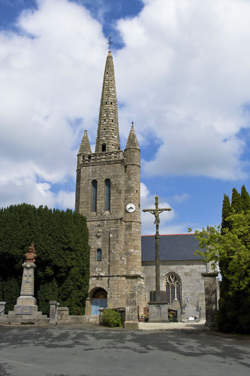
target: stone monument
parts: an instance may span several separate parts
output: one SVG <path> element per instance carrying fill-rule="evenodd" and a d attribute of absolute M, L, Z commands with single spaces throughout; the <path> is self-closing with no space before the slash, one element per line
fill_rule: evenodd
<path fill-rule="evenodd" d="M 38 311 L 38 307 L 36 303 L 36 299 L 34 296 L 34 271 L 36 267 L 35 262 L 37 255 L 35 250 L 34 243 L 32 242 L 27 253 L 25 255 L 26 259 L 22 265 L 23 269 L 23 273 L 22 280 L 20 296 L 17 298 L 17 302 L 14 307 L 14 311 L 8 312 L 8 320 L 20 322 L 25 321 L 33 321 L 47 320 L 47 316 L 43 315 Z"/>
<path fill-rule="evenodd" d="M 158 196 L 155 196 L 155 209 L 143 209 L 143 212 L 148 212 L 154 215 L 155 217 L 156 232 L 155 237 L 155 281 L 156 279 L 155 287 L 155 291 L 150 291 L 149 314 L 149 322 L 163 322 L 168 321 L 168 305 L 166 291 L 161 291 L 160 288 L 160 236 L 159 234 L 160 214 L 165 211 L 171 211 L 171 208 L 159 208 L 158 200 Z"/>

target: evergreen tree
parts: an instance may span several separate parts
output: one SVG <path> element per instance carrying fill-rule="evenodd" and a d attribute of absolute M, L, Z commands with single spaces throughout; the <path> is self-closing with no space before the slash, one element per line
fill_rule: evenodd
<path fill-rule="evenodd" d="M 237 188 L 233 188 L 232 192 L 232 196 L 231 207 L 234 212 L 237 213 L 241 212 L 242 208 L 243 210 L 242 205 L 241 196 L 236 189 Z"/>
<path fill-rule="evenodd" d="M 88 234 L 85 217 L 71 211 L 51 210 L 45 207 L 36 208 L 30 205 L 22 204 L 0 210 L 0 255 L 1 259 L 0 268 L 0 299 L 7 302 L 6 306 L 7 310 L 12 309 L 20 292 L 20 287 L 22 275 L 22 264 L 24 260 L 24 255 L 32 241 L 34 241 L 37 254 L 35 284 L 39 307 L 44 313 L 48 313 L 49 307 L 49 300 L 58 300 L 61 305 L 67 305 L 72 313 L 76 314 L 84 311 L 85 300 L 88 292 L 89 270 L 89 257 Z"/>
<path fill-rule="evenodd" d="M 219 264 L 222 277 L 220 288 L 220 294 L 218 318 L 218 325 L 219 329 L 225 332 L 229 332 L 250 333 L 250 318 L 249 314 L 250 310 L 250 221 L 249 194 L 243 185 L 240 195 L 235 188 L 232 191 L 232 198 L 231 211 L 229 198 L 225 195 L 223 202 L 221 227 L 216 227 L 210 226 L 205 230 L 195 232 L 200 243 L 200 247 L 206 249 L 206 252 L 198 252 L 206 262 L 211 262 L 216 266 Z"/>
<path fill-rule="evenodd" d="M 245 187 L 245 185 L 243 185 L 241 189 L 241 203 L 243 211 L 246 212 L 249 210 L 250 210 L 250 197 Z"/>
<path fill-rule="evenodd" d="M 226 227 L 228 230 L 230 226 L 230 224 L 227 219 L 229 216 L 231 212 L 231 206 L 229 197 L 225 194 L 224 195 L 222 210 L 222 223 L 221 228 L 222 226 L 222 232 L 225 231 Z"/>

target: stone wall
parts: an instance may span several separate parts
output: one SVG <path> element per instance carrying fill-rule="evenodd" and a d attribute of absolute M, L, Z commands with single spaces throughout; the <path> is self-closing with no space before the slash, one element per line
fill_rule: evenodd
<path fill-rule="evenodd" d="M 206 271 L 206 265 L 200 261 L 174 261 L 172 262 L 161 262 L 160 280 L 161 284 L 161 290 L 166 291 L 166 275 L 170 272 L 174 272 L 178 274 L 182 282 L 182 320 L 187 320 L 191 316 L 196 317 L 201 319 L 205 319 L 205 304 L 204 281 L 201 274 Z M 143 270 L 145 278 L 145 282 L 147 301 L 149 303 L 150 291 L 155 290 L 155 266 L 151 263 L 143 262 Z"/>

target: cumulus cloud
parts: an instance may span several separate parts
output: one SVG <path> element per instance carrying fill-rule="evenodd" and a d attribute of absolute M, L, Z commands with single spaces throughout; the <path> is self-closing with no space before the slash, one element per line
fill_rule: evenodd
<path fill-rule="evenodd" d="M 155 196 L 151 195 L 147 187 L 144 183 L 141 183 L 141 209 L 155 208 Z M 146 213 L 142 211 L 141 213 L 142 229 L 142 233 L 147 234 L 154 234 L 155 232 L 155 228 L 154 221 L 155 219 L 153 215 L 149 213 Z M 172 207 L 172 210 L 167 212 L 163 212 L 160 216 L 160 225 L 161 233 L 169 233 L 166 229 L 166 223 L 172 220 L 175 217 L 175 213 Z M 159 198 L 159 207 L 169 208 L 170 206 L 168 202 L 164 201 Z"/>
<path fill-rule="evenodd" d="M 182 193 L 184 194 L 178 194 L 173 196 L 172 199 L 174 201 L 178 203 L 182 203 L 190 198 L 190 195 L 186 193 Z"/>
<path fill-rule="evenodd" d="M 144 0 L 145 7 L 137 17 L 120 20 L 117 25 L 126 46 L 117 53 L 117 73 L 120 97 L 124 105 L 120 112 L 122 133 L 127 133 L 127 125 L 133 117 L 142 144 L 150 143 L 146 136 L 153 133 L 161 144 L 152 161 L 143 162 L 144 173 L 151 175 L 198 175 L 227 180 L 246 178 L 246 166 L 241 159 L 246 145 L 238 135 L 240 128 L 250 126 L 249 112 L 243 110 L 250 99 L 250 77 L 249 73 L 250 51 L 247 47 L 250 43 L 250 30 L 249 26 L 250 2 L 243 0 L 212 0 L 201 5 L 200 0 Z"/>
<path fill-rule="evenodd" d="M 245 167 L 241 157 L 246 144 L 238 136 L 239 130 L 250 125 L 249 112 L 244 110 L 250 102 L 250 77 L 248 73 L 250 60 L 250 31 L 249 26 L 250 2 L 243 0 L 212 0 L 201 5 L 200 0 L 144 0 L 145 7 L 136 17 L 120 20 L 116 26 L 125 44 L 122 49 L 114 53 L 118 98 L 122 105 L 119 115 L 122 138 L 127 137 L 129 124 L 134 119 L 141 146 L 150 146 L 153 134 L 160 145 L 152 160 L 143 161 L 143 173 L 150 175 L 200 175 L 222 179 L 239 179 L 246 176 Z M 75 159 L 83 128 L 89 130 L 91 145 L 95 139 L 106 48 L 106 41 L 102 32 L 102 25 L 94 19 L 82 4 L 90 2 L 82 0 L 77 3 L 66 0 L 38 0 L 37 9 L 23 12 L 18 19 L 15 31 L 0 31 L 0 96 L 1 100 L 0 123 L 0 206 L 23 201 L 65 208 L 73 206 L 73 192 L 53 189 L 53 185 L 61 183 L 65 186 L 75 178 Z M 145 190 L 141 207 L 151 206 L 155 199 Z M 152 218 L 143 214 L 146 228 Z"/>
<path fill-rule="evenodd" d="M 72 201 L 72 193 L 60 193 L 58 199 L 52 191 L 52 185 L 74 179 L 76 153 L 80 140 L 80 129 L 87 128 L 95 132 L 96 120 L 98 113 L 101 80 L 105 54 L 106 42 L 99 23 L 93 19 L 85 8 L 65 0 L 38 0 L 38 10 L 29 10 L 22 13 L 17 21 L 17 32 L 0 31 L 0 96 L 1 100 L 0 123 L 0 153 L 2 162 L 0 166 L 0 176 L 4 176 L 4 181 L 0 181 L 2 194 L 0 201 L 1 206 L 22 201 L 53 206 L 59 201 L 63 207 Z"/>

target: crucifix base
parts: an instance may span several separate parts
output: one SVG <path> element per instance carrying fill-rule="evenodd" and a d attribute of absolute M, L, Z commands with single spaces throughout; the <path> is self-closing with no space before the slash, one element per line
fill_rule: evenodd
<path fill-rule="evenodd" d="M 152 291 L 150 292 L 149 313 L 149 322 L 167 322 L 169 321 L 168 314 L 168 310 L 169 306 L 167 302 L 167 298 L 166 293 L 165 291 Z"/>

